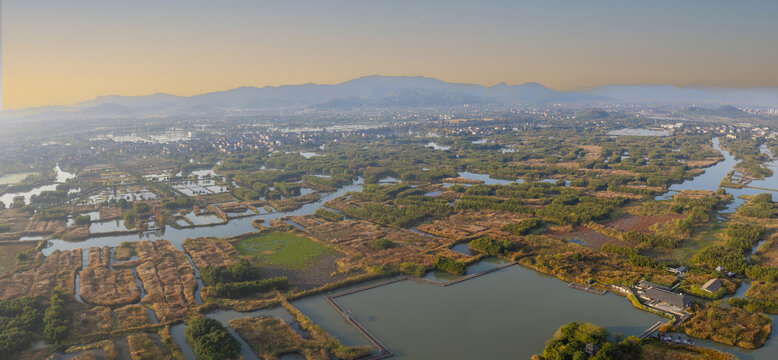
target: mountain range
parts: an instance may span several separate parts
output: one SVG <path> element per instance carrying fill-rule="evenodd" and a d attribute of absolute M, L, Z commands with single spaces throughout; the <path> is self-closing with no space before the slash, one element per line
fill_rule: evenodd
<path fill-rule="evenodd" d="M 120 117 L 150 117 L 176 115 L 213 115 L 264 112 L 293 112 L 303 110 L 340 110 L 444 107 L 470 105 L 527 105 L 574 104 L 588 106 L 608 104 L 647 104 L 693 106 L 710 106 L 733 105 L 737 106 L 778 107 L 778 88 L 756 88 L 744 89 L 728 88 L 678 87 L 667 85 L 613 85 L 578 91 L 555 91 L 537 83 L 510 85 L 503 83 L 489 87 L 480 85 L 450 83 L 426 77 L 384 76 L 372 75 L 333 85 L 309 84 L 259 87 L 243 87 L 187 97 L 159 93 L 145 96 L 103 96 L 72 106 L 54 106 L 2 112 L 4 119 L 50 119 Z"/>

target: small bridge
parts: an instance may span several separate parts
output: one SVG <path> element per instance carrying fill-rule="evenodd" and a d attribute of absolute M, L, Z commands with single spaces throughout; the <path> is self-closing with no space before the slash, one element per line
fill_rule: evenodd
<path fill-rule="evenodd" d="M 644 339 L 660 328 L 663 324 L 664 323 L 660 321 L 650 327 L 641 334 L 639 335 L 639 339 Z"/>

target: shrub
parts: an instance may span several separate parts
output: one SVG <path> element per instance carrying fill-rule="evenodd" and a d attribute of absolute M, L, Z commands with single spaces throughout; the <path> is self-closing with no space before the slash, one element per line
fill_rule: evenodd
<path fill-rule="evenodd" d="M 764 227 L 758 225 L 754 225 L 741 223 L 733 223 L 728 226 L 725 233 L 727 237 L 727 246 L 732 248 L 739 249 L 742 251 L 746 251 L 751 249 L 756 245 L 764 231 Z"/>
<path fill-rule="evenodd" d="M 207 266 L 200 271 L 202 280 L 205 285 L 212 286 L 221 283 L 227 283 L 253 281 L 261 278 L 261 273 L 260 269 L 254 266 L 248 260 L 241 260 L 224 267 L 217 267 Z"/>
<path fill-rule="evenodd" d="M 534 229 L 541 225 L 541 221 L 536 218 L 528 218 L 516 223 L 507 224 L 502 227 L 502 230 L 509 232 L 516 235 L 525 235 Z"/>
<path fill-rule="evenodd" d="M 315 215 L 327 220 L 335 222 L 340 221 L 344 219 L 344 215 L 338 213 L 333 211 L 322 208 L 318 208 L 315 212 Z"/>
<path fill-rule="evenodd" d="M 74 224 L 78 226 L 81 226 L 90 224 L 91 220 L 90 216 L 88 215 L 78 215 L 74 220 Z"/>
<path fill-rule="evenodd" d="M 513 250 L 514 246 L 513 242 L 507 240 L 501 241 L 496 240 L 489 236 L 485 236 L 480 238 L 472 240 L 470 243 L 471 248 L 486 254 L 493 256 L 498 256 L 508 251 Z"/>
<path fill-rule="evenodd" d="M 288 287 L 288 279 L 285 277 L 278 277 L 269 279 L 229 283 L 220 283 L 211 287 L 209 293 L 210 293 L 217 297 L 236 299 L 245 297 L 275 289 L 283 289 Z"/>
<path fill-rule="evenodd" d="M 49 342 L 55 343 L 60 341 L 67 337 L 69 333 L 69 327 L 70 323 L 68 319 L 69 314 L 65 308 L 65 295 L 60 291 L 55 289 L 50 298 L 50 305 L 46 310 L 43 318 L 45 326 L 44 331 L 44 335 Z"/>
<path fill-rule="evenodd" d="M 446 257 L 441 256 L 437 256 L 432 266 L 436 269 L 454 274 L 464 274 L 466 271 L 466 267 L 464 263 L 459 261 L 454 260 Z"/>
<path fill-rule="evenodd" d="M 31 341 L 35 338 L 34 333 L 41 325 L 43 306 L 43 302 L 41 298 L 27 296 L 10 300 L 0 301 L 0 339 L 0 354 L 7 356 L 22 351 L 27 348 Z"/>
<path fill-rule="evenodd" d="M 216 320 L 203 317 L 197 317 L 190 320 L 185 331 L 187 339 L 198 359 L 207 360 L 219 360 L 236 358 L 240 352 L 240 344 L 227 330 L 223 325 Z"/>
<path fill-rule="evenodd" d="M 381 238 L 376 240 L 371 243 L 371 247 L 375 250 L 379 251 L 391 248 L 395 246 L 395 243 L 389 239 L 385 238 Z"/>
<path fill-rule="evenodd" d="M 146 214 L 150 212 L 151 208 L 149 204 L 145 203 L 134 203 L 133 206 L 133 211 L 138 214 Z"/>
<path fill-rule="evenodd" d="M 425 271 L 424 267 L 418 264 L 410 262 L 404 262 L 399 264 L 399 268 L 402 273 L 412 276 L 416 277 L 420 277 L 424 275 Z"/>

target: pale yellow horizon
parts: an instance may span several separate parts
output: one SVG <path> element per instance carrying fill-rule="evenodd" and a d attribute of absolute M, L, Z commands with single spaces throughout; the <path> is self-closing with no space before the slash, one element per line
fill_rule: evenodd
<path fill-rule="evenodd" d="M 71 105 L 106 95 L 136 96 L 160 93 L 188 96 L 246 86 L 274 86 L 310 83 L 335 84 L 368 75 L 432 77 L 449 82 L 491 86 L 503 82 L 510 84 L 536 82 L 556 90 L 573 90 L 613 84 L 666 84 L 678 86 L 778 87 L 778 38 L 777 3 L 768 1 L 738 6 L 726 2 L 693 0 L 683 4 L 661 0 L 651 4 L 628 2 L 617 5 L 610 1 L 573 2 L 445 1 L 348 1 L 316 2 L 296 0 L 273 2 L 182 0 L 152 1 L 40 0 L 32 1 L 5 1 L 3 32 L 3 109 L 16 109 L 52 105 Z"/>

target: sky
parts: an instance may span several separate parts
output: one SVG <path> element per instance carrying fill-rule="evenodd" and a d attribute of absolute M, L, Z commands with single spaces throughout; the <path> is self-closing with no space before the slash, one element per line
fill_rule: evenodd
<path fill-rule="evenodd" d="M 307 83 L 337 83 L 368 75 L 422 75 L 446 81 L 487 85 L 538 82 L 556 90 L 584 89 L 609 84 L 668 84 L 683 86 L 778 87 L 778 0 L 715 0 L 544 0 L 530 1 L 483 0 L 475 1 L 453 0 L 274 0 L 3 0 L 3 108 L 11 109 L 60 104 L 68 105 L 105 95 L 143 95 L 162 92 L 185 96 L 245 86 L 272 86 Z"/>

